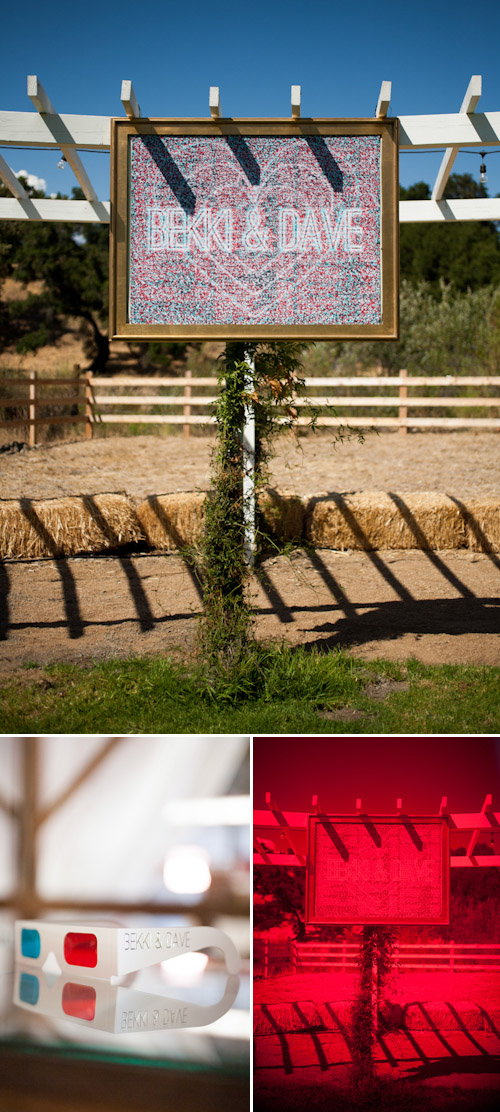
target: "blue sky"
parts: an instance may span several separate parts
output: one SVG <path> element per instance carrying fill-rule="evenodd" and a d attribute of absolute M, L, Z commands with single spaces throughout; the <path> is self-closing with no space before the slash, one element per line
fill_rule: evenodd
<path fill-rule="evenodd" d="M 224 0 L 215 5 L 194 0 L 187 6 L 152 0 L 143 5 L 91 0 L 78 6 L 54 0 L 48 6 L 28 0 L 22 5 L 9 5 L 1 17 L 4 43 L 0 81 L 0 109 L 31 111 L 26 92 L 26 74 L 37 74 L 58 111 L 65 113 L 123 115 L 120 99 L 121 79 L 131 78 L 144 115 L 208 116 L 208 86 L 220 85 L 222 112 L 232 116 L 290 115 L 290 84 L 302 84 L 302 114 L 316 116 L 371 116 L 374 112 L 382 79 L 392 80 L 391 115 L 455 112 L 459 109 L 471 75 L 483 75 L 483 94 L 477 110 L 500 111 L 500 68 L 498 62 L 500 7 L 498 0 L 483 0 L 476 10 L 462 0 L 422 0 L 409 6 L 384 0 L 337 5 L 328 0 L 300 3 L 296 0 L 255 0 L 250 6 Z M 70 192 L 74 180 L 70 169 L 57 170 L 58 152 L 4 151 L 15 172 L 22 168 L 45 179 L 48 191 Z M 441 160 L 441 154 L 402 153 L 400 167 L 401 181 L 405 186 L 421 179 L 432 184 Z M 109 156 L 89 153 L 82 158 L 102 200 L 109 197 Z M 488 189 L 491 196 L 500 194 L 500 152 L 487 157 Z M 479 155 L 461 154 L 454 171 L 479 174 Z"/>

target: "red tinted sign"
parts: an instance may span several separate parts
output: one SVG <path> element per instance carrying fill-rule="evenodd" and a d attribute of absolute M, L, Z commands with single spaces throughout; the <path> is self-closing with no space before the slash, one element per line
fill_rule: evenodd
<path fill-rule="evenodd" d="M 444 923 L 449 922 L 449 830 L 444 817 L 424 817 L 318 816 L 309 816 L 309 835 L 307 869 L 307 897 L 306 917 L 309 923 L 369 924 Z"/>

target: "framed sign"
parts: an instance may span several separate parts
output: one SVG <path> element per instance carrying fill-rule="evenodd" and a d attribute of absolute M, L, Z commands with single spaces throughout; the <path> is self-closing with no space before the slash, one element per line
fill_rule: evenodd
<path fill-rule="evenodd" d="M 309 816 L 306 882 L 306 921 L 310 923 L 370 924 L 443 924 L 449 922 L 449 828 L 445 817 L 417 817 L 319 816 Z"/>
<path fill-rule="evenodd" d="M 120 120 L 112 120 L 111 153 L 111 202 L 110 337 L 135 339 L 170 338 L 278 339 L 283 338 L 398 338 L 398 120 L 362 120 Z"/>

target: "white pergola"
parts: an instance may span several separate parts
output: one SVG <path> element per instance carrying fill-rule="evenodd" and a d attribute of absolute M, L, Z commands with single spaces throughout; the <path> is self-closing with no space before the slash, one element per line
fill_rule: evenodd
<path fill-rule="evenodd" d="M 33 199 L 29 196 L 4 156 L 0 153 L 0 178 L 13 196 L 0 199 L 0 219 L 16 220 L 93 222 L 110 223 L 110 202 L 99 199 L 79 156 L 79 151 L 101 152 L 110 150 L 110 117 L 58 114 L 37 76 L 32 75 L 27 78 L 27 93 L 36 111 L 22 112 L 0 111 L 0 148 L 19 147 L 59 150 L 75 174 L 86 200 Z M 482 86 L 482 76 L 471 76 L 460 110 L 456 114 L 400 116 L 400 151 L 428 151 L 446 149 L 429 200 L 400 201 L 400 223 L 500 220 L 500 198 L 444 200 L 443 194 L 456 157 L 462 148 L 474 148 L 479 152 L 500 144 L 500 112 L 476 112 Z M 123 80 L 121 88 L 121 101 L 125 114 L 131 119 L 141 118 L 141 112 L 131 81 Z M 379 119 L 388 115 L 391 97 L 391 81 L 382 81 L 375 114 Z M 299 119 L 301 111 L 301 88 L 295 85 L 291 89 L 291 119 Z M 211 87 L 209 94 L 209 110 L 212 118 L 221 117 L 219 88 Z"/>

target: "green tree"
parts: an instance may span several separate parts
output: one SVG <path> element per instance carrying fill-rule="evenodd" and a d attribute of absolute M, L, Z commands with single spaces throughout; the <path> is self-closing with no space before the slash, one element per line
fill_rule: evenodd
<path fill-rule="evenodd" d="M 104 370 L 109 353 L 109 342 L 106 332 L 106 320 L 108 304 L 108 228 L 99 224 L 76 225 L 72 222 L 0 222 L 0 238 L 3 278 L 9 273 L 24 285 L 38 280 L 44 282 L 41 294 L 30 294 L 26 299 L 10 302 L 3 314 L 3 345 L 16 341 L 19 352 L 34 349 L 58 338 L 65 330 L 67 317 L 78 318 L 87 325 L 89 336 L 88 349 L 94 353 L 90 370 Z M 74 188 L 73 199 L 83 199 L 82 190 Z M 44 196 L 24 184 L 31 196 Z"/>
<path fill-rule="evenodd" d="M 88 369 L 98 373 L 105 370 L 110 350 L 107 328 L 109 293 L 109 233 L 107 225 L 96 223 L 75 224 L 62 222 L 0 221 L 0 281 L 11 275 L 25 285 L 37 281 L 43 281 L 43 292 L 6 303 L 0 301 L 0 344 L 4 347 L 15 342 L 19 353 L 37 349 L 45 344 L 56 341 L 67 329 L 67 318 L 72 317 L 81 321 L 86 334 L 85 352 L 91 360 Z M 141 370 L 170 367 L 172 359 L 185 358 L 187 343 L 164 342 L 132 346 Z M 24 186 L 31 197 L 44 197 L 43 193 L 35 191 L 24 182 Z M 83 199 L 83 192 L 78 188 L 73 188 L 72 199 Z M 0 192 L 6 196 L 7 190 L 2 186 Z"/>
<path fill-rule="evenodd" d="M 451 284 L 455 289 L 463 292 L 485 286 L 500 284 L 500 242 L 497 225 L 493 222 L 470 221 L 451 223 L 425 223 L 403 224 L 400 229 L 400 257 L 401 277 L 415 284 L 427 282 L 435 296 L 439 297 L 442 283 Z M 469 174 L 450 175 L 444 194 L 444 198 L 483 198 L 488 196 L 486 189 Z M 429 186 L 422 181 L 407 188 L 401 187 L 400 194 L 402 200 L 430 200 L 431 192 Z"/>
<path fill-rule="evenodd" d="M 298 939 L 303 939 L 305 932 L 305 869 L 300 867 L 286 868 L 279 866 L 257 866 L 254 871 L 254 893 L 264 898 L 262 902 L 256 903 L 254 909 L 254 926 L 258 929 L 268 929 L 291 920 L 293 933 Z"/>

